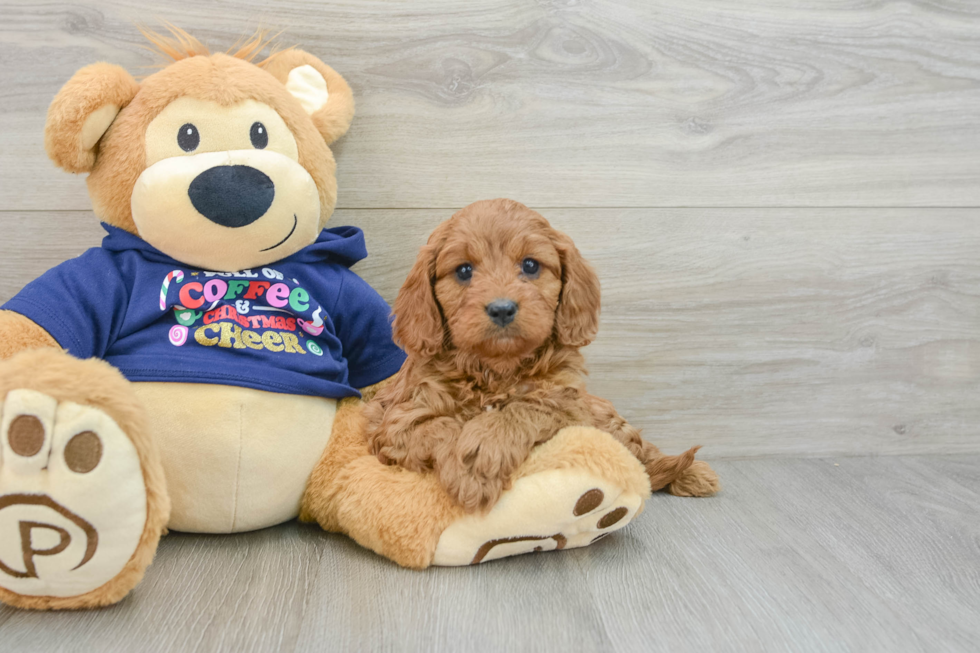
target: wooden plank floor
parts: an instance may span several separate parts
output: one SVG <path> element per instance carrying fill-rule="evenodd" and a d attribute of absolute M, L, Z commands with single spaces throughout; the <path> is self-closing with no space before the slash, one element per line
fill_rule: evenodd
<path fill-rule="evenodd" d="M 168 535 L 144 583 L 120 605 L 104 611 L 50 614 L 0 609 L 0 639 L 4 651 L 448 651 L 813 651 L 976 651 L 980 628 L 980 455 L 727 461 L 717 465 L 726 483 L 724 494 L 707 501 L 656 495 L 639 520 L 591 548 L 507 559 L 476 567 L 405 571 L 340 537 L 295 524 L 237 536 Z"/>

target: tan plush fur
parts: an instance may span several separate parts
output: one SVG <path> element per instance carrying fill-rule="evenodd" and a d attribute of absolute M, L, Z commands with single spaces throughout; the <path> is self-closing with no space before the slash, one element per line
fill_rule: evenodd
<path fill-rule="evenodd" d="M 250 99 L 269 105 L 279 113 L 294 136 L 299 149 L 299 162 L 313 177 L 320 195 L 321 212 L 320 226 L 325 225 L 333 211 L 336 201 L 335 161 L 327 145 L 345 132 L 353 115 L 353 98 L 349 87 L 340 75 L 311 55 L 296 49 L 281 52 L 261 64 L 270 67 L 269 72 L 247 60 L 253 51 L 205 55 L 206 48 L 189 40 L 182 45 L 172 43 L 169 54 L 180 59 L 134 86 L 135 82 L 119 67 L 97 64 L 83 68 L 63 87 L 54 100 L 45 129 L 46 141 L 55 163 L 72 172 L 92 171 L 87 181 L 95 212 L 101 220 L 136 234 L 130 203 L 136 180 L 146 167 L 143 137 L 147 126 L 163 109 L 177 98 L 188 97 L 210 101 L 226 107 Z M 294 66 L 312 64 L 326 79 L 332 100 L 310 118 L 281 82 Z M 98 144 L 99 156 L 74 150 L 84 120 L 91 112 L 111 101 L 124 107 Z"/>
<path fill-rule="evenodd" d="M 26 350 L 47 347 L 59 348 L 57 342 L 42 328 L 26 317 L 10 311 L 0 310 L 0 360 L 4 360 L 19 352 Z"/>
<path fill-rule="evenodd" d="M 588 471 L 597 477 L 605 479 L 629 492 L 645 498 L 651 494 L 651 484 L 644 467 L 636 457 L 620 455 L 625 448 L 622 444 L 605 437 L 596 437 L 602 433 L 593 427 L 583 426 L 570 426 L 561 430 L 551 439 L 535 448 L 534 455 L 526 460 L 514 474 L 514 480 L 553 469 L 572 469 Z"/>
<path fill-rule="evenodd" d="M 316 522 L 325 530 L 348 535 L 360 544 L 406 567 L 420 569 L 430 565 L 440 534 L 463 513 L 431 475 L 424 476 L 381 465 L 376 458 L 368 453 L 364 435 L 363 400 L 345 399 L 340 404 L 333 428 L 332 438 L 309 482 L 300 515 L 301 521 Z M 361 391 L 365 401 L 369 399 L 389 380 Z"/>
<path fill-rule="evenodd" d="M 382 462 L 418 472 L 434 471 L 449 494 L 467 511 L 488 510 L 511 484 L 516 471 L 535 446 L 547 441 L 563 428 L 581 423 L 608 432 L 644 464 L 653 491 L 694 473 L 678 492 L 710 494 L 717 489 L 715 473 L 705 464 L 691 471 L 696 447 L 679 456 L 665 456 L 617 413 L 610 402 L 586 393 L 584 360 L 578 350 L 593 339 L 598 329 L 599 281 L 569 238 L 553 229 L 542 216 L 512 200 L 491 200 L 469 205 L 438 228 L 420 254 L 395 303 L 395 338 L 402 343 L 410 357 L 393 382 L 380 390 L 366 409 L 369 448 Z M 512 321 L 502 324 L 492 321 L 490 303 L 510 299 L 517 308 Z"/>
<path fill-rule="evenodd" d="M 301 505 L 300 520 L 309 522 L 332 519 L 335 497 L 340 488 L 331 484 L 341 469 L 360 456 L 367 455 L 367 447 L 362 436 L 361 414 L 364 403 L 375 395 L 378 390 L 391 380 L 387 380 L 361 390 L 362 398 L 348 397 L 338 402 L 337 413 L 334 420 L 332 438 L 313 472 Z M 327 530 L 336 531 L 337 527 L 333 522 Z"/>
<path fill-rule="evenodd" d="M 290 71 L 299 66 L 310 65 L 322 75 L 326 82 L 329 95 L 329 111 L 326 106 L 315 112 L 311 116 L 319 132 L 325 141 L 329 145 L 346 133 L 353 119 L 355 108 L 353 94 L 347 82 L 336 71 L 313 56 L 301 50 L 289 49 L 278 54 L 262 67 L 284 84 Z"/>
<path fill-rule="evenodd" d="M 316 57 L 296 48 L 276 51 L 273 44 L 273 53 L 263 60 L 255 63 L 256 56 L 267 46 L 272 45 L 270 40 L 265 40 L 265 32 L 260 31 L 226 53 L 231 57 L 254 63 L 271 74 L 282 83 L 286 83 L 289 73 L 295 68 L 309 64 L 325 78 L 330 99 L 330 104 L 313 113 L 311 117 L 324 140 L 328 145 L 345 134 L 350 126 L 354 113 L 354 100 L 352 91 L 344 78 Z M 211 56 L 210 50 L 197 39 L 185 31 L 172 25 L 167 25 L 171 37 L 143 29 L 141 31 L 159 51 L 176 61 L 196 56 Z"/>
<path fill-rule="evenodd" d="M 162 22 L 170 34 L 164 34 L 142 27 L 137 28 L 158 52 L 168 57 L 174 61 L 178 61 L 196 56 L 208 56 L 212 54 L 209 48 L 191 34 L 169 22 Z M 243 37 L 224 54 L 261 66 L 277 55 L 273 42 L 274 38 L 270 39 L 266 38 L 268 32 L 264 30 L 259 30 L 248 37 Z M 273 52 L 264 60 L 258 62 L 254 61 L 264 49 L 272 46 Z"/>
<path fill-rule="evenodd" d="M 82 146 L 80 135 L 86 120 L 95 110 L 107 105 L 115 105 L 117 109 L 126 106 L 138 92 L 139 86 L 129 73 L 119 66 L 101 62 L 81 68 L 65 86 L 49 107 L 45 137 L 45 148 L 50 158 L 59 166 L 72 173 L 91 172 L 97 158 L 95 149 L 87 149 Z"/>
<path fill-rule="evenodd" d="M 44 393 L 59 402 L 70 401 L 102 410 L 114 420 L 132 441 L 140 459 L 147 499 L 147 519 L 138 547 L 120 574 L 104 585 L 82 595 L 64 598 L 22 596 L 0 588 L 0 601 L 17 607 L 36 609 L 71 609 L 97 607 L 113 604 L 125 596 L 142 578 L 155 553 L 160 536 L 164 533 L 169 516 L 170 505 L 159 455 L 148 433 L 143 412 L 133 393 L 130 383 L 112 366 L 100 360 L 78 360 L 56 349 L 46 348 L 19 353 L 0 367 L 0 401 L 13 389 L 29 389 Z"/>
<path fill-rule="evenodd" d="M 339 412 L 334 425 L 334 434 L 317 469 L 311 477 L 301 516 L 304 521 L 316 521 L 327 531 L 344 533 L 362 545 L 408 568 L 424 568 L 430 564 L 440 533 L 461 514 L 432 475 L 424 476 L 381 465 L 376 458 L 367 454 L 363 438 L 363 415 L 356 403 L 352 402 L 343 413 Z"/>

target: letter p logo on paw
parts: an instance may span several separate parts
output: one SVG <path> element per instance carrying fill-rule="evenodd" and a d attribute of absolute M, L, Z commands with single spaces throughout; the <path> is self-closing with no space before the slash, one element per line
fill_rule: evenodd
<path fill-rule="evenodd" d="M 33 390 L 19 389 L 8 392 L 0 407 L 0 588 L 17 595 L 48 597 L 77 597 L 100 587 L 118 575 L 137 549 L 147 518 L 147 497 L 139 457 L 131 440 L 108 415 L 95 408 L 69 402 L 56 402 L 53 398 Z"/>
<path fill-rule="evenodd" d="M 64 571 L 66 567 L 72 571 L 80 568 L 90 561 L 98 548 L 98 533 L 91 524 L 62 506 L 46 495 L 13 494 L 0 497 L 0 530 L 7 533 L 19 532 L 19 542 L 6 542 L 0 545 L 0 571 L 14 578 L 40 578 L 38 571 L 38 557 L 50 558 L 53 565 Z M 10 520 L 18 522 L 16 528 L 11 528 L 14 524 L 3 524 Z M 19 548 L 19 556 L 14 554 L 13 548 Z M 41 518 L 51 521 L 37 521 Z"/>

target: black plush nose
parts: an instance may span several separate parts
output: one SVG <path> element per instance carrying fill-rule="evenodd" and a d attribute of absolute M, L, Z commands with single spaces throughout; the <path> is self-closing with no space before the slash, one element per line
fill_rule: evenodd
<path fill-rule="evenodd" d="M 213 167 L 199 174 L 191 183 L 188 189 L 188 195 L 195 209 L 208 219 L 220 225 L 235 228 L 246 226 L 261 218 L 271 206 L 275 193 L 274 183 L 266 174 L 255 168 L 243 165 Z"/>
<path fill-rule="evenodd" d="M 499 326 L 504 327 L 511 323 L 514 319 L 518 310 L 518 305 L 514 302 L 510 300 L 495 300 L 486 306 L 486 311 L 491 320 Z"/>

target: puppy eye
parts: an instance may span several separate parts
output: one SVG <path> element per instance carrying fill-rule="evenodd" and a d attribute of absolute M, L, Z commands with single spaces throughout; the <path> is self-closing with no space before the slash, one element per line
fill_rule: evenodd
<path fill-rule="evenodd" d="M 251 126 L 250 133 L 250 139 L 253 146 L 258 149 L 264 149 L 268 144 L 268 135 L 267 130 L 261 122 L 256 122 Z"/>
<path fill-rule="evenodd" d="M 457 267 L 455 271 L 457 280 L 461 282 L 465 282 L 470 280 L 472 276 L 473 270 L 473 266 L 469 263 L 464 263 Z"/>
<path fill-rule="evenodd" d="M 200 142 L 200 137 L 197 127 L 190 123 L 186 123 L 179 128 L 177 138 L 178 145 L 186 152 L 190 152 L 196 149 Z"/>
<path fill-rule="evenodd" d="M 539 273 L 540 269 L 539 262 L 532 258 L 525 258 L 522 262 L 522 273 L 528 276 L 535 276 Z"/>

